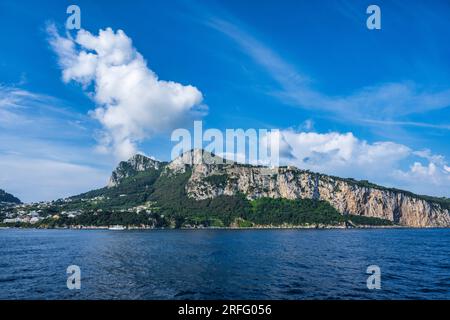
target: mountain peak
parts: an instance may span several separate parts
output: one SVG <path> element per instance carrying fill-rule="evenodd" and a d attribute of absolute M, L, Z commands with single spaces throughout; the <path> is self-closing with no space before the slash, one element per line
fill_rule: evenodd
<path fill-rule="evenodd" d="M 113 172 L 108 183 L 108 187 L 112 187 L 117 185 L 124 179 L 140 172 L 152 169 L 158 170 L 163 163 L 159 161 L 141 154 L 136 154 L 126 161 L 121 161 Z"/>
<path fill-rule="evenodd" d="M 235 162 L 225 159 L 205 150 L 196 148 L 185 152 L 168 164 L 168 168 L 175 172 L 185 171 L 185 166 L 190 166 L 198 164 L 208 164 L 212 165 L 216 164 L 231 164 Z"/>

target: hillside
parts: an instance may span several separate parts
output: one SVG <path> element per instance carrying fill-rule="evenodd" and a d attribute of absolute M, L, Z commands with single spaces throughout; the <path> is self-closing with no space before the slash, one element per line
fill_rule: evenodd
<path fill-rule="evenodd" d="M 20 204 L 21 202 L 19 199 L 11 194 L 8 193 L 1 189 L 0 190 L 0 203 L 4 203 L 15 204 Z"/>
<path fill-rule="evenodd" d="M 312 227 L 374 225 L 395 225 L 415 227 L 450 227 L 450 199 L 416 195 L 410 192 L 382 187 L 368 182 L 330 176 L 292 167 L 271 168 L 228 162 L 212 154 L 198 150 L 193 150 L 169 163 L 157 161 L 142 155 L 136 155 L 129 160 L 121 162 L 113 172 L 106 187 L 57 201 L 21 206 L 20 211 L 30 216 L 33 211 L 39 214 L 39 226 L 47 227 L 76 225 L 83 226 L 102 226 L 116 224 L 153 227 L 232 227 L 299 226 Z M 5 213 L 10 219 L 17 216 L 9 210 Z M 202 162 L 196 162 L 200 157 L 204 157 Z"/>
<path fill-rule="evenodd" d="M 184 226 L 219 226 L 294 225 L 341 225 L 348 223 L 355 225 L 387 225 L 392 224 L 416 227 L 450 227 L 449 199 L 416 195 L 406 191 L 386 188 L 368 182 L 329 176 L 291 167 L 270 168 L 227 162 L 220 158 L 208 153 L 202 154 L 206 163 L 195 164 L 195 157 L 202 156 L 201 150 L 194 150 L 169 163 L 161 162 L 137 154 L 128 161 L 121 162 L 113 173 L 107 187 L 95 190 L 54 203 L 52 212 L 77 211 L 82 213 L 78 222 L 98 224 L 108 222 L 127 223 L 127 218 L 144 224 L 150 220 L 152 225 L 177 227 Z"/>
<path fill-rule="evenodd" d="M 224 164 L 221 161 L 189 165 L 201 150 L 197 150 L 175 160 L 166 167 L 172 172 L 179 174 L 189 169 L 192 173 L 186 185 L 186 191 L 189 197 L 198 200 L 210 199 L 221 195 L 230 196 L 244 194 L 247 200 L 252 200 L 262 198 L 281 198 L 293 200 L 304 199 L 313 199 L 326 201 L 342 215 L 350 215 L 379 218 L 391 221 L 396 224 L 415 227 L 450 227 L 450 217 L 449 213 L 450 199 L 416 195 L 410 192 L 378 186 L 365 181 L 358 181 L 329 176 L 292 167 L 267 168 L 233 163 Z"/>

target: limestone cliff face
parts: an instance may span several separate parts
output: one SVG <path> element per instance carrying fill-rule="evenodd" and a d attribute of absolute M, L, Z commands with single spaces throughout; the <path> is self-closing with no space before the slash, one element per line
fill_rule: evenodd
<path fill-rule="evenodd" d="M 108 183 L 108 187 L 112 187 L 118 185 L 122 180 L 126 178 L 134 175 L 140 172 L 145 171 L 150 169 L 154 169 L 158 170 L 163 164 L 163 163 L 140 154 L 137 154 L 131 158 L 127 161 L 120 162 L 116 169 L 112 173 L 112 174 Z"/>
<path fill-rule="evenodd" d="M 208 155 L 208 161 L 196 161 L 200 155 L 201 150 L 196 150 L 175 160 L 167 166 L 165 174 L 176 174 L 191 169 L 192 173 L 186 186 L 186 190 L 189 196 L 198 200 L 215 197 L 221 195 L 235 195 L 242 192 L 248 199 L 263 197 L 295 199 L 314 198 L 327 201 L 343 214 L 351 214 L 382 218 L 390 220 L 401 225 L 415 227 L 450 227 L 450 217 L 449 210 L 438 203 L 419 197 L 407 192 L 387 189 L 382 187 L 362 186 L 358 182 L 310 172 L 293 167 L 266 168 L 232 163 L 224 163 L 221 158 Z"/>

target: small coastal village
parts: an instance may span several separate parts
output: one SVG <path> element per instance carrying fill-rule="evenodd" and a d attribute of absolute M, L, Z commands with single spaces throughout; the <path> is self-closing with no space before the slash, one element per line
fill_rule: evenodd
<path fill-rule="evenodd" d="M 26 226 L 33 227 L 44 221 L 52 220 L 57 221 L 63 218 L 73 219 L 87 212 L 81 209 L 65 210 L 60 210 L 60 208 L 68 206 L 72 203 L 73 199 L 68 198 L 49 201 L 44 201 L 28 204 L 22 203 L 0 202 L 0 224 L 12 226 Z M 148 214 L 152 213 L 152 203 L 146 203 L 141 205 L 125 209 L 120 209 L 116 212 L 123 213 L 131 213 L 140 214 L 144 213 Z M 83 198 L 78 200 L 87 204 L 94 205 L 106 200 L 104 196 L 100 196 L 88 199 Z M 118 228 L 119 226 L 112 226 L 108 225 L 102 226 L 86 226 L 72 225 L 71 228 L 80 229 L 97 229 Z M 128 229 L 137 228 L 143 228 L 145 229 L 153 227 L 150 225 L 143 225 L 139 226 L 129 226 Z M 89 213 L 95 214 L 104 212 L 101 208 Z"/>
<path fill-rule="evenodd" d="M 0 221 L 1 228 L 17 227 L 22 228 L 33 228 L 38 227 L 42 228 L 41 223 L 52 220 L 56 222 L 61 219 L 67 218 L 73 219 L 78 217 L 87 212 L 79 209 L 58 212 L 54 212 L 54 208 L 63 204 L 70 204 L 73 200 L 69 198 L 67 199 L 60 199 L 53 201 L 44 201 L 36 203 L 26 204 L 17 204 L 0 202 L 0 217 L 4 217 Z M 206 228 L 221 229 L 244 229 L 248 228 L 269 229 L 309 229 L 313 228 L 330 229 L 357 227 L 344 224 L 339 225 L 313 224 L 309 225 L 295 226 L 290 224 L 274 225 L 247 225 L 242 221 L 237 221 L 229 227 L 211 226 L 206 226 L 202 224 L 194 225 L 187 224 L 183 225 L 182 229 L 202 229 Z M 69 225 L 62 227 L 56 226 L 52 228 L 71 229 L 102 230 L 102 229 L 115 230 L 132 230 L 155 229 L 155 223 L 148 223 L 150 224 L 132 225 L 106 224 L 101 226 L 95 225 Z M 142 205 L 127 209 L 121 209 L 116 212 L 121 213 L 127 213 L 140 214 L 144 213 L 148 215 L 152 213 L 152 204 L 147 203 Z M 101 201 L 103 197 L 98 197 L 91 199 L 81 199 L 86 202 L 91 201 Z M 91 213 L 95 215 L 103 212 L 103 208 Z M 387 228 L 393 226 L 383 226 Z"/>

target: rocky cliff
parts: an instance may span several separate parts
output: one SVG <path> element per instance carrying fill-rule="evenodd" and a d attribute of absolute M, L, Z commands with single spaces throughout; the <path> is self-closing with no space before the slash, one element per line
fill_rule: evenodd
<path fill-rule="evenodd" d="M 415 227 L 450 227 L 449 199 L 435 198 L 416 195 L 406 191 L 386 188 L 363 181 L 358 181 L 329 176 L 299 169 L 294 167 L 283 167 L 271 168 L 226 162 L 222 159 L 200 150 L 194 150 L 176 159 L 165 167 L 163 174 L 170 175 L 182 173 L 189 169 L 192 173 L 185 187 L 188 196 L 197 200 L 212 198 L 222 195 L 231 195 L 244 194 L 248 200 L 264 197 L 294 199 L 315 199 L 326 200 L 342 214 L 350 214 L 387 219 L 401 225 Z"/>
<path fill-rule="evenodd" d="M 145 156 L 140 154 L 137 154 L 131 158 L 127 161 L 122 161 L 113 172 L 108 183 L 108 187 L 112 187 L 117 185 L 123 180 L 140 172 L 142 172 L 150 169 L 154 169 L 158 170 L 164 163 Z"/>

